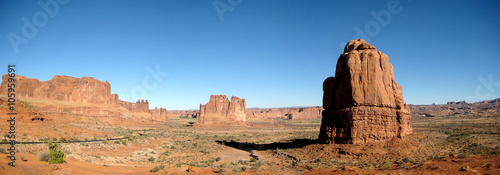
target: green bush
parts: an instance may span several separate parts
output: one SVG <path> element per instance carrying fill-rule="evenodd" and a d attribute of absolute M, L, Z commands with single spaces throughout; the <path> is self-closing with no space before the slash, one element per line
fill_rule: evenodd
<path fill-rule="evenodd" d="M 8 142 L 6 138 L 4 138 L 4 140 L 3 138 L 1 142 L 3 143 L 7 143 Z"/>
<path fill-rule="evenodd" d="M 306 168 L 308 170 L 310 170 L 314 168 L 312 165 L 307 165 Z"/>
<path fill-rule="evenodd" d="M 49 164 L 61 164 L 65 162 L 64 160 L 65 154 L 64 156 L 64 152 L 61 151 L 58 144 L 56 143 L 48 142 L 47 144 L 49 148 L 49 155 L 50 157 L 48 161 Z"/>
<path fill-rule="evenodd" d="M 148 160 L 148 161 L 153 162 L 155 161 L 155 158 L 151 156 Z"/>

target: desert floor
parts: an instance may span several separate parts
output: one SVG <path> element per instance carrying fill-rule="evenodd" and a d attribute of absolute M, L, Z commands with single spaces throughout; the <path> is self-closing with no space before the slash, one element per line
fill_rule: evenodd
<path fill-rule="evenodd" d="M 320 120 L 278 120 L 265 121 L 254 119 L 249 121 L 253 126 L 227 126 L 197 127 L 192 125 L 198 119 L 187 118 L 171 119 L 166 122 L 143 122 L 126 119 L 119 119 L 62 114 L 44 114 L 44 121 L 31 119 L 37 113 L 27 109 L 19 112 L 19 116 L 26 116 L 17 120 L 16 130 L 19 137 L 16 141 L 27 142 L 40 142 L 57 141 L 65 155 L 66 164 L 52 164 L 38 160 L 41 154 L 49 151 L 46 143 L 16 145 L 16 167 L 7 166 L 8 145 L 4 144 L 0 146 L 0 174 L 152 174 L 152 170 L 156 169 L 156 174 L 208 174 L 212 173 L 233 174 L 405 174 L 500 174 L 500 123 L 499 116 L 483 117 L 455 116 L 437 117 L 412 117 L 414 133 L 402 139 L 398 138 L 389 141 L 359 145 L 337 144 L 316 144 L 320 126 Z M 0 133 L 7 133 L 8 122 L 0 122 Z M 283 127 L 276 127 L 277 122 L 283 122 Z M 2 111 L 7 112 L 4 105 Z"/>

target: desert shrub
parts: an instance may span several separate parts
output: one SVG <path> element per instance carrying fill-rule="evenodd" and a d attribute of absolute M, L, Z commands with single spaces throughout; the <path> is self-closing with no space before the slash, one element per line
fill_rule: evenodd
<path fill-rule="evenodd" d="M 61 142 L 67 142 L 67 140 L 63 137 L 62 137 L 58 140 Z"/>
<path fill-rule="evenodd" d="M 258 161 L 254 158 L 251 158 L 250 161 L 251 162 L 255 162 Z"/>
<path fill-rule="evenodd" d="M 320 163 L 321 162 L 321 158 L 318 158 L 314 160 L 314 163 Z"/>
<path fill-rule="evenodd" d="M 127 141 L 125 140 L 123 140 L 122 143 L 123 145 L 127 145 Z"/>
<path fill-rule="evenodd" d="M 6 149 L 4 148 L 0 148 L 0 153 L 6 153 Z"/>
<path fill-rule="evenodd" d="M 392 168 L 392 161 L 388 159 L 387 158 L 384 162 L 384 163 L 381 168 L 385 170 L 391 170 Z"/>
<path fill-rule="evenodd" d="M 217 162 L 221 160 L 221 157 L 218 157 L 214 160 Z"/>
<path fill-rule="evenodd" d="M 47 144 L 49 148 L 49 157 L 50 155 L 49 161 L 48 159 L 49 164 L 60 164 L 65 162 L 64 159 L 64 152 L 61 151 L 59 145 L 56 143 L 48 142 Z"/>
<path fill-rule="evenodd" d="M 155 161 L 155 158 L 151 156 L 148 160 L 148 161 L 153 162 Z"/>
<path fill-rule="evenodd" d="M 27 161 L 24 156 L 22 156 L 19 158 L 23 161 Z"/>
<path fill-rule="evenodd" d="M 175 146 L 171 146 L 170 149 L 176 149 L 176 147 Z"/>
<path fill-rule="evenodd" d="M 401 165 L 400 163 L 399 168 L 403 169 L 406 168 L 406 163 L 405 162 L 401 162 Z"/>
<path fill-rule="evenodd" d="M 225 168 L 228 164 L 225 162 L 223 162 L 220 166 L 221 168 Z"/>
<path fill-rule="evenodd" d="M 407 157 L 405 157 L 402 161 L 406 163 L 410 162 L 410 159 Z"/>
<path fill-rule="evenodd" d="M 254 165 L 251 166 L 251 170 L 258 170 L 262 164 L 262 162 L 261 161 L 257 161 Z"/>
<path fill-rule="evenodd" d="M 106 139 L 104 140 L 103 141 L 104 144 L 108 144 L 110 142 Z"/>
<path fill-rule="evenodd" d="M 310 170 L 314 168 L 313 165 L 307 165 L 306 168 L 308 170 Z"/>
<path fill-rule="evenodd" d="M 116 141 L 113 143 L 117 144 L 120 144 L 120 141 Z"/>
<path fill-rule="evenodd" d="M 3 138 L 1 142 L 3 143 L 7 143 L 8 142 L 6 138 L 4 138 L 4 140 Z"/>
<path fill-rule="evenodd" d="M 56 140 L 57 142 L 57 138 L 56 138 L 51 139 L 55 142 Z"/>
<path fill-rule="evenodd" d="M 152 170 L 151 168 L 150 172 L 157 172 L 165 168 L 165 166 L 163 165 L 159 165 L 161 166 L 155 166 Z"/>
<path fill-rule="evenodd" d="M 481 144 L 475 143 L 471 143 L 473 144 L 470 144 L 461 150 L 461 152 L 466 154 L 481 155 L 489 155 L 497 153 L 497 150 L 484 146 Z"/>
<path fill-rule="evenodd" d="M 46 152 L 44 153 L 43 153 L 39 156 L 39 160 L 41 161 L 45 161 L 48 162 L 50 158 L 50 154 Z"/>

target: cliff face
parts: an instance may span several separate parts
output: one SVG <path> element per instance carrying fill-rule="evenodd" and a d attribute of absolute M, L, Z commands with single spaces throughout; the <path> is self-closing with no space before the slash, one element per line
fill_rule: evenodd
<path fill-rule="evenodd" d="M 200 113 L 198 123 L 202 125 L 217 124 L 243 125 L 246 125 L 247 118 L 246 111 L 246 104 L 245 99 L 241 99 L 237 97 L 233 96 L 230 102 L 226 95 L 211 95 L 210 100 L 207 104 L 203 105 L 200 104 Z"/>
<path fill-rule="evenodd" d="M 57 75 L 47 81 L 40 81 L 34 78 L 29 78 L 20 75 L 16 75 L 16 96 L 22 98 L 31 98 L 52 100 L 78 102 L 93 104 L 116 105 L 120 106 L 131 112 L 138 112 L 149 113 L 149 104 L 147 100 L 138 100 L 136 103 L 123 101 L 120 101 L 117 94 L 111 94 L 111 87 L 109 82 L 103 82 L 90 77 L 85 77 L 79 78 Z M 41 109 L 52 111 L 68 112 L 73 113 L 106 115 L 110 114 L 109 111 L 87 107 L 72 107 L 53 105 L 44 105 Z M 8 75 L 6 74 L 2 76 L 2 82 L 0 85 L 0 94 L 6 95 L 7 91 L 7 85 Z"/>
<path fill-rule="evenodd" d="M 154 120 L 161 121 L 168 121 L 169 119 L 167 115 L 167 110 L 164 108 L 154 108 L 156 109 L 151 109 L 150 112 L 152 116 L 153 121 Z"/>
<path fill-rule="evenodd" d="M 323 84 L 324 95 L 323 98 L 323 106 L 325 110 L 322 115 L 322 123 L 319 138 L 320 142 L 327 143 L 359 143 L 388 140 L 394 137 L 402 137 L 412 132 L 410 110 L 404 102 L 402 92 L 402 87 L 395 83 L 392 64 L 389 63 L 389 57 L 361 39 L 350 41 L 346 46 L 343 54 L 341 54 L 337 62 L 335 77 L 330 77 L 325 80 Z"/>
<path fill-rule="evenodd" d="M 29 78 L 18 75 L 16 77 L 16 95 L 23 97 L 67 101 L 82 102 L 100 104 L 118 104 L 118 96 L 115 94 L 111 94 L 110 84 L 107 82 L 102 82 L 91 77 L 85 77 L 79 78 L 57 75 L 50 80 L 46 81 L 40 81 L 34 78 Z M 8 75 L 6 74 L 2 76 L 2 82 L 0 86 L 0 94 L 6 94 Z"/>

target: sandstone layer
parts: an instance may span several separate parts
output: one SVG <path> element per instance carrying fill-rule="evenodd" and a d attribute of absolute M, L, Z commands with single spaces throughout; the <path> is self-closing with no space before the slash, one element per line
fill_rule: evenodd
<path fill-rule="evenodd" d="M 51 102 L 36 100 L 32 103 L 37 106 L 37 109 L 48 112 L 52 112 L 67 113 L 92 116 L 134 116 L 133 114 L 123 114 L 123 111 L 134 113 L 144 113 L 135 116 L 148 116 L 150 114 L 154 114 L 153 118 L 164 119 L 168 119 L 166 116 L 166 110 L 164 109 L 165 114 L 161 114 L 162 109 L 150 111 L 148 100 L 138 100 L 136 103 L 119 100 L 118 94 L 111 94 L 111 86 L 108 81 L 104 82 L 95 79 L 91 77 L 85 77 L 79 78 L 60 75 L 55 75 L 52 79 L 45 81 L 40 81 L 34 78 L 29 78 L 20 75 L 16 75 L 16 98 L 23 98 L 47 100 Z M 2 75 L 2 81 L 0 85 L 0 95 L 7 95 L 7 86 L 8 74 Z"/>
<path fill-rule="evenodd" d="M 402 93 L 402 87 L 395 82 L 392 64 L 389 63 L 389 57 L 385 54 L 379 51 L 373 46 L 367 43 L 362 39 L 350 41 L 345 47 L 337 62 L 335 77 L 328 77 L 323 84 L 323 104 L 324 110 L 322 114 L 322 122 L 319 137 L 320 143 L 362 143 L 387 140 L 397 137 L 403 137 L 412 132 L 410 110 L 404 101 Z"/>
<path fill-rule="evenodd" d="M 198 116 L 199 110 L 169 110 L 167 113 L 168 118 L 171 119 L 177 119 L 181 117 L 194 118 L 198 118 Z"/>
<path fill-rule="evenodd" d="M 203 125 L 211 125 L 215 124 L 216 125 L 220 124 L 229 125 L 247 125 L 247 119 L 246 104 L 245 99 L 241 99 L 233 95 L 230 102 L 226 95 L 210 95 L 210 101 L 204 105 L 200 104 L 200 109 L 198 123 L 196 124 Z"/>
<path fill-rule="evenodd" d="M 247 110 L 247 114 L 248 118 L 265 119 L 270 119 L 279 118 L 287 120 L 291 120 L 314 119 L 320 119 L 322 115 L 321 114 L 323 110 L 323 107 L 317 106 L 313 107 L 300 107 L 278 108 L 255 108 L 249 109 Z"/>

